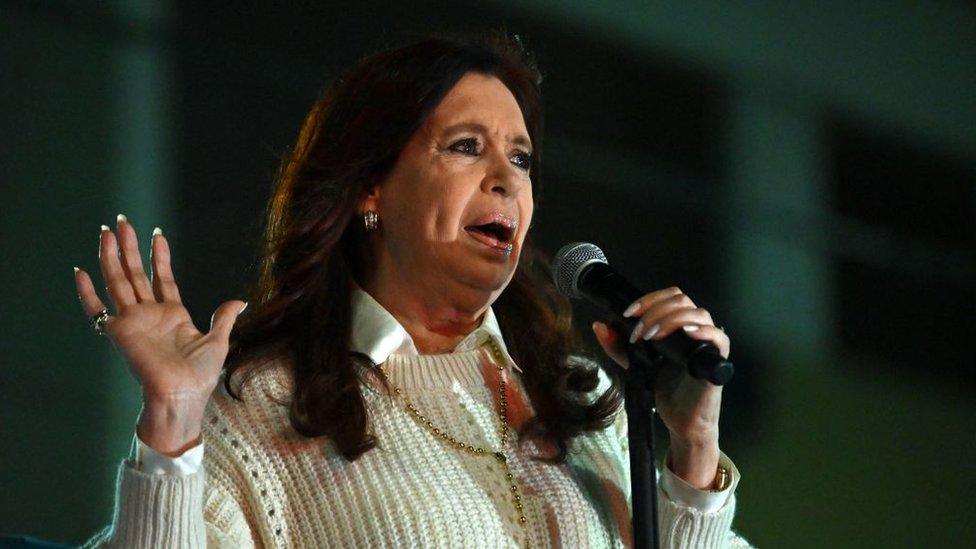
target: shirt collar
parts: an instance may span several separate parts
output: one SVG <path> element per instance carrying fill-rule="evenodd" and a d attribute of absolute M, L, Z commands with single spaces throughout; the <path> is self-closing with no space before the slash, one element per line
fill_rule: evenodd
<path fill-rule="evenodd" d="M 358 287 L 354 287 L 351 296 L 352 330 L 350 350 L 368 355 L 375 364 L 383 364 L 391 354 L 420 355 L 412 338 L 399 322 L 378 302 L 369 294 Z M 453 352 L 460 352 L 473 350 L 485 343 L 488 338 L 492 338 L 497 343 L 509 365 L 517 371 L 523 372 L 514 362 L 509 354 L 493 310 L 489 307 L 484 315 L 481 325 L 461 340 Z"/>

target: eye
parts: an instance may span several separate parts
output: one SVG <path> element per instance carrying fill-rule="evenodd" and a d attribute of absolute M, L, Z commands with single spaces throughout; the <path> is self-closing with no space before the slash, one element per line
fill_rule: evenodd
<path fill-rule="evenodd" d="M 454 151 L 473 156 L 479 154 L 479 144 L 476 138 L 471 137 L 459 140 L 452 144 L 451 144 L 449 148 Z"/>
<path fill-rule="evenodd" d="M 527 172 L 531 169 L 531 155 L 524 152 L 520 152 L 512 156 L 513 165 L 514 164 L 521 169 Z"/>

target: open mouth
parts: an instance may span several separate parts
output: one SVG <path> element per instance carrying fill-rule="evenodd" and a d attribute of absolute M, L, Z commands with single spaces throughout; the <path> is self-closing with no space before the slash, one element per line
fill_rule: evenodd
<path fill-rule="evenodd" d="M 476 239 L 489 246 L 498 250 L 506 252 L 511 252 L 513 246 L 512 242 L 515 234 L 516 225 L 515 221 L 498 214 L 495 214 L 488 217 L 492 218 L 482 223 L 470 225 L 463 228 Z"/>
<path fill-rule="evenodd" d="M 510 228 L 496 222 L 479 225 L 475 225 L 464 227 L 467 231 L 483 235 L 500 243 L 507 243 L 511 241 L 514 231 Z"/>

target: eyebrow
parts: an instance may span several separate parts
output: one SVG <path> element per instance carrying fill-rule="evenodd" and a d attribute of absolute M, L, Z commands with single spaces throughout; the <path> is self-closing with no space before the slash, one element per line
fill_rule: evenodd
<path fill-rule="evenodd" d="M 446 127 L 441 133 L 445 135 L 463 131 L 470 131 L 485 134 L 489 134 L 487 127 L 482 124 L 475 122 L 462 122 Z M 531 140 L 524 134 L 519 133 L 515 137 L 511 139 L 511 142 L 517 145 L 525 146 L 531 150 L 532 148 Z"/>

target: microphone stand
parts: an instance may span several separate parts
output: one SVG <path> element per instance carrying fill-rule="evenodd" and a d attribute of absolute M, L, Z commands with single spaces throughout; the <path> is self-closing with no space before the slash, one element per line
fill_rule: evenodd
<path fill-rule="evenodd" d="M 628 420 L 628 439 L 631 479 L 633 545 L 635 549 L 659 549 L 658 503 L 657 498 L 657 481 L 655 473 L 654 428 L 655 419 L 654 382 L 660 363 L 661 356 L 653 357 L 648 354 L 646 347 L 630 345 L 627 350 L 629 366 L 624 373 L 625 389 L 625 408 Z"/>

